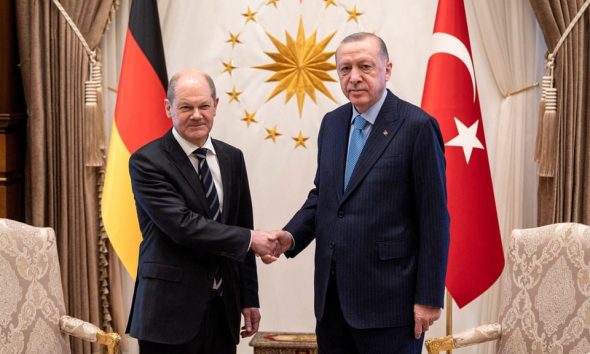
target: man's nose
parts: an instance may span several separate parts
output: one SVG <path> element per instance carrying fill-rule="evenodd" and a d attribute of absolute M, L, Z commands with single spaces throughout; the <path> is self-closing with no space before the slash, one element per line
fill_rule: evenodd
<path fill-rule="evenodd" d="M 357 68 L 353 67 L 351 70 L 350 75 L 350 81 L 353 83 L 357 83 L 361 81 L 362 80 L 362 76 L 360 70 Z"/>
<path fill-rule="evenodd" d="M 193 110 L 191 116 L 191 118 L 196 119 L 202 118 L 203 116 L 201 110 L 197 107 L 194 109 Z"/>

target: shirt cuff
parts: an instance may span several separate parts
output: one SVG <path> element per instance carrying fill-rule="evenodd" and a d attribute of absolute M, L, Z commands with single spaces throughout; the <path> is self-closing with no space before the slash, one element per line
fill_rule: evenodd
<path fill-rule="evenodd" d="M 290 250 L 288 251 L 296 249 L 295 248 L 295 240 L 293 236 L 289 231 L 285 230 L 284 230 L 291 238 L 292 242 L 292 246 L 288 249 Z"/>

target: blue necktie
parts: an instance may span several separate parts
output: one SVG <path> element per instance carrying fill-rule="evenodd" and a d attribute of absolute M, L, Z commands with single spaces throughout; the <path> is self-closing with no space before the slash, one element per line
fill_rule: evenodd
<path fill-rule="evenodd" d="M 198 171 L 201 182 L 208 204 L 210 210 L 213 217 L 212 219 L 219 222 L 221 219 L 221 214 L 218 196 L 210 170 L 206 160 L 207 148 L 199 148 L 193 152 L 198 161 Z M 217 267 L 214 274 L 214 278 L 213 289 L 218 291 L 221 296 L 222 293 L 221 287 L 222 281 L 219 267 Z"/>
<path fill-rule="evenodd" d="M 366 141 L 366 137 L 363 131 L 365 127 L 367 122 L 362 116 L 359 115 L 354 118 L 352 127 L 353 131 L 351 135 L 348 150 L 346 165 L 344 184 L 345 191 L 350 180 L 352 173 L 361 153 Z"/>

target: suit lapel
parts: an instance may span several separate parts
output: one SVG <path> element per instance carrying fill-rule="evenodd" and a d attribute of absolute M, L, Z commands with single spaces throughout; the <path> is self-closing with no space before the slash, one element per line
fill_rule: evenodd
<path fill-rule="evenodd" d="M 193 191 L 197 201 L 201 205 L 201 209 L 205 210 L 208 217 L 211 217 L 204 192 L 198 175 L 189 159 L 172 134 L 170 129 L 167 134 L 163 138 L 162 143 L 163 149 L 167 154 L 172 165 L 176 167 L 187 183 Z"/>
<path fill-rule="evenodd" d="M 234 176 L 233 166 L 232 165 L 231 160 L 227 152 L 223 147 L 223 145 L 219 144 L 214 140 L 211 140 L 214 146 L 218 161 L 222 180 L 223 194 L 223 207 L 221 217 L 221 222 L 226 224 L 228 220 L 227 217 L 228 213 L 225 211 L 229 210 L 230 204 L 230 196 L 234 194 L 231 192 L 232 186 L 232 176 Z"/>
<path fill-rule="evenodd" d="M 401 119 L 397 113 L 397 107 L 398 99 L 392 93 L 388 91 L 387 96 L 377 118 L 353 172 L 347 188 L 342 197 L 341 202 L 343 202 L 358 185 L 367 174 L 396 134 L 403 123 L 403 119 Z"/>

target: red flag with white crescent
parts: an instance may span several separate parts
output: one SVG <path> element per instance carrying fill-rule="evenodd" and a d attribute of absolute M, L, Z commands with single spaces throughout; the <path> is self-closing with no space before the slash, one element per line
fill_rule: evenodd
<path fill-rule="evenodd" d="M 451 220 L 451 239 L 446 281 L 447 288 L 457 304 L 461 308 L 482 294 L 494 283 L 501 273 L 504 265 L 504 259 L 485 139 L 471 53 L 470 43 L 463 0 L 439 0 L 433 35 L 433 49 L 428 64 L 422 102 L 422 108 L 438 120 L 445 144 L 448 203 Z"/>

